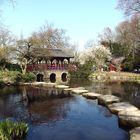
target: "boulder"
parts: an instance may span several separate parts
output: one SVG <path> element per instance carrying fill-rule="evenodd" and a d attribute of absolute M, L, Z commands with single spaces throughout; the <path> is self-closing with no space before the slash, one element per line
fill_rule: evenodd
<path fill-rule="evenodd" d="M 56 85 L 55 87 L 59 89 L 64 89 L 69 88 L 69 86 L 63 85 Z"/>
<path fill-rule="evenodd" d="M 81 89 L 75 89 L 71 90 L 72 93 L 77 94 L 87 93 L 88 91 L 89 90 Z"/>
<path fill-rule="evenodd" d="M 134 106 L 127 102 L 120 102 L 118 103 L 109 104 L 108 106 L 109 110 L 113 113 L 118 114 L 118 112 L 123 111 L 134 111 L 138 110 L 138 108 Z"/>
<path fill-rule="evenodd" d="M 130 131 L 130 140 L 140 140 L 140 127 L 137 127 L 135 128 Z"/>
<path fill-rule="evenodd" d="M 86 93 L 83 93 L 82 96 L 83 96 L 90 99 L 97 99 L 100 95 L 101 97 L 101 94 L 90 92 Z"/>
<path fill-rule="evenodd" d="M 120 111 L 118 114 L 120 124 L 124 126 L 131 127 L 136 127 L 140 126 L 140 110 L 131 111 L 127 110 L 128 111 Z"/>
<path fill-rule="evenodd" d="M 103 96 L 99 96 L 98 99 L 99 104 L 107 105 L 113 103 L 120 102 L 120 98 L 117 97 L 113 95 L 101 95 Z"/>

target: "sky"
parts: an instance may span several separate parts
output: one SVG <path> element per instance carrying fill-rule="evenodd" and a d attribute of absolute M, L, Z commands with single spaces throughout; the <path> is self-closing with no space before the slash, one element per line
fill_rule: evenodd
<path fill-rule="evenodd" d="M 79 47 L 79 49 L 83 49 L 86 42 L 90 40 L 94 40 L 96 41 L 98 37 L 98 34 L 102 32 L 104 28 L 109 27 L 113 29 L 117 24 L 123 20 L 123 14 L 117 9 L 116 8 L 117 4 L 117 0 L 16 0 L 16 2 L 14 8 L 11 4 L 2 2 L 0 4 L 1 13 L 3 22 L 7 25 L 13 34 L 14 34 L 19 37 L 22 35 L 25 38 L 31 35 L 32 32 L 39 30 L 39 28 L 47 22 L 54 25 L 54 27 L 58 28 L 63 29 L 66 31 L 66 35 L 70 37 L 71 41 L 71 42 L 76 43 Z"/>

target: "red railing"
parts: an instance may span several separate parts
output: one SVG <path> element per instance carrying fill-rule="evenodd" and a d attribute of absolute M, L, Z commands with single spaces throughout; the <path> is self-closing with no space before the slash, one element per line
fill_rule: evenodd
<path fill-rule="evenodd" d="M 33 71 L 42 69 L 43 70 L 68 70 L 69 65 L 67 64 L 60 64 L 62 65 L 58 64 L 59 65 L 51 64 L 52 65 L 44 64 L 28 64 L 27 67 L 27 71 Z"/>

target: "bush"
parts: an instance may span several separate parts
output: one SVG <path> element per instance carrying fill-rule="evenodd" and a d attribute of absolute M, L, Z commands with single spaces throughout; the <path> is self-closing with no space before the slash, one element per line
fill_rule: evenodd
<path fill-rule="evenodd" d="M 1 87 L 5 84 L 3 80 L 0 79 L 0 87 Z"/>
<path fill-rule="evenodd" d="M 21 72 L 17 71 L 0 71 L 0 85 L 3 85 L 5 82 L 5 84 L 8 83 L 12 84 L 10 83 L 26 82 L 31 82 L 35 81 L 36 77 L 33 73 L 29 73 L 23 74 Z"/>
<path fill-rule="evenodd" d="M 75 71 L 70 71 L 69 70 L 71 77 L 76 78 L 88 78 L 88 77 L 92 72 L 92 64 L 88 62 L 82 65 L 79 65 L 77 70 Z"/>
<path fill-rule="evenodd" d="M 27 73 L 23 75 L 22 73 L 22 77 L 20 78 L 22 78 L 22 82 L 32 82 L 36 80 L 36 76 L 32 73 Z"/>
<path fill-rule="evenodd" d="M 26 123 L 20 122 L 13 122 L 9 120 L 5 120 L 7 121 L 0 122 L 0 140 L 21 140 L 24 138 L 28 131 L 28 125 Z"/>

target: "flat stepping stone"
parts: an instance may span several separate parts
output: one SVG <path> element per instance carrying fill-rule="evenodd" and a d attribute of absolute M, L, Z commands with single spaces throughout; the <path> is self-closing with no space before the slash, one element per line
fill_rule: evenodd
<path fill-rule="evenodd" d="M 81 90 L 85 90 L 85 88 L 83 87 L 77 87 L 75 88 L 69 88 L 72 90 L 76 90 L 74 89 L 78 90 L 77 89 Z"/>
<path fill-rule="evenodd" d="M 83 93 L 82 96 L 83 96 L 90 99 L 97 99 L 100 95 L 101 97 L 101 94 L 90 92 L 86 93 Z"/>
<path fill-rule="evenodd" d="M 71 88 L 65 88 L 64 91 L 71 91 Z"/>
<path fill-rule="evenodd" d="M 132 127 L 136 127 L 140 126 L 140 110 L 135 110 L 137 111 L 120 111 L 118 114 L 120 124 L 125 126 Z"/>
<path fill-rule="evenodd" d="M 25 83 L 28 85 L 29 84 L 35 86 L 40 86 L 51 87 L 55 87 L 56 85 L 56 83 L 52 83 L 42 82 L 35 82 L 31 83 Z"/>
<path fill-rule="evenodd" d="M 108 107 L 111 112 L 117 114 L 121 111 L 134 111 L 138 110 L 138 108 L 134 106 L 127 102 L 121 102 L 117 103 L 109 104 Z"/>
<path fill-rule="evenodd" d="M 69 86 L 63 85 L 56 85 L 55 87 L 60 89 L 64 89 L 69 88 Z"/>
<path fill-rule="evenodd" d="M 133 129 L 129 132 L 130 134 L 130 140 L 140 140 L 140 127 L 137 127 Z"/>
<path fill-rule="evenodd" d="M 99 104 L 107 105 L 113 103 L 120 102 L 120 98 L 117 97 L 113 95 L 101 95 L 103 96 L 99 96 L 98 99 Z"/>
<path fill-rule="evenodd" d="M 73 93 L 78 94 L 87 93 L 89 91 L 87 90 L 78 89 L 75 89 L 71 90 Z"/>

